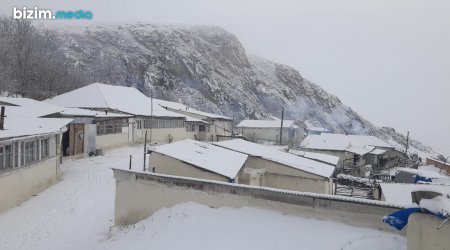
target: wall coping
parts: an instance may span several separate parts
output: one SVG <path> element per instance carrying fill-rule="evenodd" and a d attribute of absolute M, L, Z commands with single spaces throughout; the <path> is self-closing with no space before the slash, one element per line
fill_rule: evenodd
<path fill-rule="evenodd" d="M 307 192 L 303 192 L 272 188 L 231 183 L 187 177 L 168 175 L 153 173 L 131 170 L 112 168 L 114 176 L 117 180 L 131 180 L 128 178 L 124 177 L 134 175 L 134 181 L 148 181 L 166 185 L 169 186 L 177 186 L 195 190 L 216 192 L 217 193 L 225 193 L 247 195 L 253 195 L 257 198 L 294 204 L 298 203 L 298 200 L 304 198 L 311 198 L 314 200 L 347 203 L 358 205 L 365 205 L 382 208 L 398 209 L 402 209 L 405 207 L 381 201 L 334 195 Z M 207 187 L 209 184 L 211 187 Z"/>

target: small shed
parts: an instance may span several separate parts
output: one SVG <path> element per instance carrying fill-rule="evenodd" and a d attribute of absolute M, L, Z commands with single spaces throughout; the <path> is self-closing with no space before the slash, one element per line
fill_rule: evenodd
<path fill-rule="evenodd" d="M 321 193 L 333 194 L 333 185 L 332 176 L 336 167 L 329 164 L 302 157 L 265 146 L 260 144 L 254 143 L 240 139 L 232 140 L 214 143 L 216 145 L 227 149 L 246 154 L 249 156 L 247 163 L 243 172 L 239 178 L 240 183 L 253 185 L 270 187 L 290 190 Z"/>
<path fill-rule="evenodd" d="M 248 157 L 244 154 L 213 145 L 209 143 L 187 139 L 178 142 L 154 147 L 150 150 L 150 156 L 149 167 L 153 172 L 170 175 L 184 176 L 197 178 L 214 180 L 228 182 L 239 182 L 238 178 L 239 174 L 243 169 Z"/>

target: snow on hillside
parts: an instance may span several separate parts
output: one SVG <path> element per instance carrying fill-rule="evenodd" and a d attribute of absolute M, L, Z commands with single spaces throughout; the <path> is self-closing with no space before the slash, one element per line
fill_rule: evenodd
<path fill-rule="evenodd" d="M 28 250 L 105 249 L 259 249 L 406 249 L 406 239 L 402 236 L 371 229 L 361 228 L 330 221 L 284 215 L 273 211 L 251 208 L 231 208 L 225 207 L 216 209 L 193 203 L 180 204 L 170 208 L 162 209 L 149 218 L 134 225 L 122 228 L 113 227 L 115 185 L 111 168 L 128 168 L 129 154 L 133 155 L 133 169 L 139 170 L 142 166 L 142 147 L 124 147 L 107 152 L 104 156 L 75 160 L 66 160 L 61 167 L 64 177 L 62 181 L 18 206 L 0 215 L 0 250 Z"/>

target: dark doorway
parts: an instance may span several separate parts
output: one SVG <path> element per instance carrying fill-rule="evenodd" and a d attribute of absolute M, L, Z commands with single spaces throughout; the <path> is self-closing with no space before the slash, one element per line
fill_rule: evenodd
<path fill-rule="evenodd" d="M 62 147 L 63 153 L 62 151 L 63 156 L 68 156 L 69 154 L 68 150 L 69 146 L 69 128 L 67 131 L 63 133 L 62 140 Z"/>

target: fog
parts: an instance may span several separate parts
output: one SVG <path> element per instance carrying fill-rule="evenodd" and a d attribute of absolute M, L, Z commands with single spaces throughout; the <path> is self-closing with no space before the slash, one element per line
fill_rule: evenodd
<path fill-rule="evenodd" d="M 448 83 L 450 76 L 450 1 L 424 0 L 372 0 L 360 1 L 356 0 L 266 1 L 166 0 L 153 1 L 149 0 L 104 0 L 94 1 L 78 0 L 8 1 L 0 0 L 2 14 L 11 15 L 13 6 L 48 8 L 54 10 L 90 10 L 94 16 L 93 22 L 131 22 L 199 24 L 220 26 L 235 34 L 240 40 L 248 53 L 255 54 L 297 68 L 304 77 L 318 84 L 378 126 L 391 126 L 403 133 L 410 130 L 411 136 L 450 154 L 450 88 Z M 59 21 L 47 21 L 50 26 Z"/>

